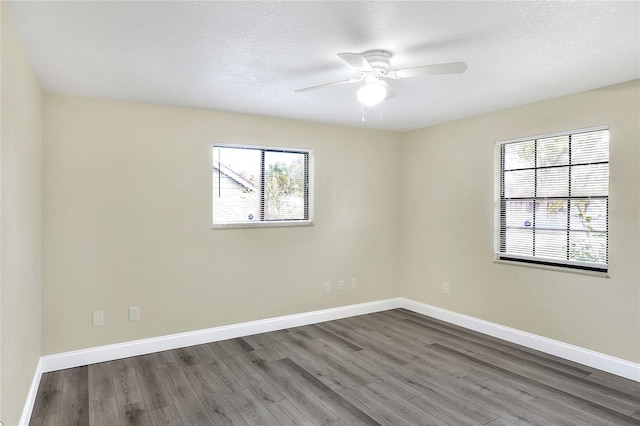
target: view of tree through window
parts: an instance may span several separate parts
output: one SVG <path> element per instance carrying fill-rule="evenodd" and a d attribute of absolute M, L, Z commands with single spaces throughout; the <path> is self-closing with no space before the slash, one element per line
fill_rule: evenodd
<path fill-rule="evenodd" d="M 597 129 L 529 140 L 501 143 L 497 145 L 500 168 L 499 242 L 498 255 L 500 259 L 530 261 L 541 263 L 558 264 L 596 270 L 606 270 L 608 262 L 608 199 L 609 165 L 609 129 Z"/>
<path fill-rule="evenodd" d="M 238 147 L 223 145 L 214 145 L 213 168 L 213 213 L 214 225 L 242 224 L 281 221 L 309 221 L 309 171 L 310 151 L 300 151 L 283 149 L 252 147 Z"/>
<path fill-rule="evenodd" d="M 304 219 L 305 213 L 304 197 L 305 191 L 305 177 L 304 154 L 296 153 L 280 153 L 266 152 L 265 157 L 265 220 Z"/>

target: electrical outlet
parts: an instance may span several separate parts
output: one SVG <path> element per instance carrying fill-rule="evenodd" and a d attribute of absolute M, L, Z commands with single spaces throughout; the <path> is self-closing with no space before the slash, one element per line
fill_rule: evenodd
<path fill-rule="evenodd" d="M 351 281 L 351 288 L 353 289 L 357 288 L 357 280 L 356 278 L 352 278 Z"/>
<path fill-rule="evenodd" d="M 324 294 L 329 294 L 331 291 L 331 283 L 329 282 L 325 282 L 324 285 Z"/>
<path fill-rule="evenodd" d="M 138 321 L 140 318 L 140 314 L 139 307 L 137 306 L 131 306 L 133 307 L 129 307 L 129 310 L 128 315 L 129 321 Z"/>
<path fill-rule="evenodd" d="M 345 288 L 345 284 L 344 280 L 339 280 L 338 283 L 338 289 L 339 291 L 343 291 Z"/>
<path fill-rule="evenodd" d="M 442 287 L 442 292 L 446 294 L 449 294 L 450 292 L 450 284 L 447 282 L 443 282 Z"/>
<path fill-rule="evenodd" d="M 94 311 L 92 314 L 92 323 L 93 327 L 101 326 L 104 324 L 104 320 L 103 311 Z"/>

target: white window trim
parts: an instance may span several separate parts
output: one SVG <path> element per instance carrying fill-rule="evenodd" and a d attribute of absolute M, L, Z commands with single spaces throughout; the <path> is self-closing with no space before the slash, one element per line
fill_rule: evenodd
<path fill-rule="evenodd" d="M 497 141 L 494 144 L 494 255 L 493 259 L 494 263 L 558 271 L 570 272 L 589 275 L 606 278 L 610 278 L 609 261 L 607 261 L 606 270 L 582 269 L 585 268 L 602 268 L 602 264 L 592 264 L 585 262 L 579 262 L 564 260 L 560 262 L 556 259 L 549 260 L 545 258 L 539 257 L 537 262 L 529 257 L 524 256 L 512 255 L 505 256 L 500 250 L 501 241 L 500 239 L 501 221 L 500 217 L 501 187 L 502 167 L 500 155 L 501 146 L 507 144 L 563 136 L 571 134 L 584 133 L 595 131 L 610 130 L 609 125 L 595 126 L 557 132 Z M 514 260 L 522 257 L 523 261 Z"/>
<path fill-rule="evenodd" d="M 314 153 L 313 149 L 278 146 L 227 143 L 214 142 L 211 149 L 211 160 L 213 165 L 214 151 L 215 148 L 230 148 L 245 149 L 266 150 L 280 152 L 295 152 L 308 154 L 308 174 L 309 178 L 308 187 L 308 200 L 307 204 L 308 214 L 308 218 L 300 220 L 280 220 L 252 222 L 222 223 L 213 223 L 211 228 L 215 230 L 222 229 L 247 228 L 285 227 L 314 226 Z M 213 199 L 211 205 L 213 205 Z"/>
<path fill-rule="evenodd" d="M 561 131 L 550 133 L 517 138 L 507 140 L 497 141 L 495 143 L 496 146 L 506 144 L 517 142 L 522 142 L 540 139 L 552 138 L 556 137 L 563 136 L 570 134 L 591 132 L 595 131 L 610 130 L 610 127 L 607 125 L 600 125 L 598 126 L 588 127 L 584 128 L 574 129 L 566 131 Z"/>

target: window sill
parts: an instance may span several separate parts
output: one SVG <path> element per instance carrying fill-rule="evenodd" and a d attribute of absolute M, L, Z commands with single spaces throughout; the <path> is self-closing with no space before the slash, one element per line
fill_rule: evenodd
<path fill-rule="evenodd" d="M 599 278 L 610 278 L 609 272 L 603 272 L 584 270 L 569 268 L 558 266 L 543 265 L 539 264 L 504 260 L 494 258 L 493 263 L 521 267 L 545 270 L 566 273 L 575 274 L 594 277 Z"/>
<path fill-rule="evenodd" d="M 255 222 L 240 223 L 226 224 L 213 224 L 212 230 L 229 229 L 256 228 L 288 227 L 314 226 L 314 222 L 310 220 L 302 220 L 300 221 L 277 221 Z"/>

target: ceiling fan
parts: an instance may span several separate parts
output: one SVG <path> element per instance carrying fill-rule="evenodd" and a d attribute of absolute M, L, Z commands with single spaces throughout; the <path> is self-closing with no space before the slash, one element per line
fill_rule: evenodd
<path fill-rule="evenodd" d="M 359 77 L 355 78 L 332 82 L 295 90 L 296 93 L 309 91 L 330 86 L 357 82 L 365 80 L 365 85 L 358 90 L 357 97 L 360 102 L 368 106 L 373 106 L 387 99 L 394 97 L 395 93 L 384 79 L 397 79 L 429 75 L 450 74 L 463 73 L 467 68 L 467 64 L 463 62 L 457 62 L 429 65 L 393 70 L 389 71 L 391 52 L 383 50 L 371 50 L 360 53 L 338 53 L 338 56 L 359 72 Z"/>

